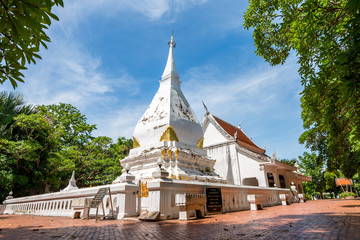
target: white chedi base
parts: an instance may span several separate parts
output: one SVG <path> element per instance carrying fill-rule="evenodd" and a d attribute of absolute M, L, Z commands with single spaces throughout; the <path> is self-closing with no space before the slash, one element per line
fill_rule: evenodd
<path fill-rule="evenodd" d="M 153 178 L 153 173 L 159 170 L 157 163 L 158 157 L 165 158 L 162 167 L 165 171 L 169 173 L 169 178 L 173 179 L 190 180 L 196 180 L 206 182 L 220 182 L 225 183 L 226 181 L 219 177 L 214 171 L 215 160 L 208 157 L 187 149 L 171 148 L 166 149 L 164 148 L 151 149 L 153 150 L 139 152 L 138 154 L 130 155 L 120 161 L 122 166 L 129 164 L 130 166 L 130 173 L 135 176 L 137 180 L 148 180 Z M 165 149 L 165 155 L 162 154 Z M 176 153 L 177 149 L 179 153 Z"/>

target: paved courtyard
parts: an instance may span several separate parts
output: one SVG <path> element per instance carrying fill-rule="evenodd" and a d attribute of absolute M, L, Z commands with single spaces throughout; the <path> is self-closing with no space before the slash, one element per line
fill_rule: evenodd
<path fill-rule="evenodd" d="M 99 220 L 97 224 L 94 219 L 87 220 L 73 219 L 61 217 L 45 217 L 25 215 L 0 215 L 0 239 L 7 239 L 134 239 L 164 239 L 168 240 L 179 239 L 257 239 L 360 239 L 360 200 L 319 200 L 285 206 L 269 207 L 259 211 L 245 211 L 209 216 L 203 219 L 180 222 L 176 220 L 171 220 L 155 222 L 142 222 L 131 220 Z"/>

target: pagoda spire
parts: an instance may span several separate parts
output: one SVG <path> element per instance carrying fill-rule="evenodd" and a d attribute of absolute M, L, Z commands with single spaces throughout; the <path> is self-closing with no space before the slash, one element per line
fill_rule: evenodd
<path fill-rule="evenodd" d="M 165 79 L 169 77 L 175 77 L 178 81 L 180 77 L 177 70 L 174 58 L 173 49 L 174 47 L 175 49 L 176 44 L 174 41 L 174 32 L 172 32 L 171 41 L 168 43 L 169 47 L 169 52 L 167 61 L 165 69 L 162 75 L 162 79 Z"/>

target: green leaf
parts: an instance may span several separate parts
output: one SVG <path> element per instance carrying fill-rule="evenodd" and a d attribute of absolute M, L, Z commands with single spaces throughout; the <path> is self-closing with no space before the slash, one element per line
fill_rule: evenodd
<path fill-rule="evenodd" d="M 56 20 L 57 21 L 59 21 L 59 18 L 54 14 L 50 12 L 46 13 L 52 18 Z"/>

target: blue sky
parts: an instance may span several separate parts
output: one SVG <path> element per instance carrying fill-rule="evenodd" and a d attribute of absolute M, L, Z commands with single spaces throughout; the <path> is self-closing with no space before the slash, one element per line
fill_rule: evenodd
<path fill-rule="evenodd" d="M 299 76 L 297 72 L 298 65 L 294 56 L 288 59 L 287 63 L 281 66 L 272 67 L 262 59 L 256 56 L 251 32 L 242 27 L 244 12 L 247 6 L 247 1 L 171 0 L 84 0 L 70 1 L 64 0 L 65 7 L 55 10 L 61 22 L 54 21 L 48 33 L 52 40 L 48 45 L 48 50 L 41 50 L 42 59 L 25 71 L 25 84 L 19 84 L 18 91 L 24 93 L 29 103 L 36 104 L 71 103 L 87 116 L 89 123 L 98 125 L 95 134 L 109 136 L 115 139 L 120 136 L 131 137 L 136 124 L 150 103 L 158 88 L 160 79 L 166 63 L 171 32 L 174 28 L 174 38 L 177 45 L 175 49 L 175 59 L 182 83 L 182 90 L 200 121 L 202 121 L 204 112 L 201 101 L 205 102 L 211 113 L 237 126 L 240 122 L 243 130 L 260 147 L 266 146 L 267 154 L 271 156 L 274 150 L 279 158 L 291 158 L 302 155 L 306 148 L 298 143 L 298 138 L 303 131 L 299 95 L 302 89 Z M 8 91 L 13 90 L 8 82 L 0 87 Z"/>

